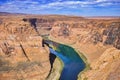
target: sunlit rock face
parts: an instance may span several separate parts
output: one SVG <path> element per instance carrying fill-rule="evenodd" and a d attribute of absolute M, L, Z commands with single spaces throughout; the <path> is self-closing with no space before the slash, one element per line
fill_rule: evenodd
<path fill-rule="evenodd" d="M 94 80 L 92 79 L 99 80 L 119 80 L 120 76 L 119 77 L 120 69 L 119 71 L 120 65 L 120 50 L 118 50 L 114 48 L 110 48 L 106 50 L 99 58 L 99 59 L 93 62 L 92 63 L 90 67 L 91 67 L 91 69 L 82 74 L 82 80 L 86 79 L 89 80 Z"/>
<path fill-rule="evenodd" d="M 40 36 L 36 36 L 38 35 L 37 33 L 29 22 L 26 22 L 22 20 L 22 16 L 18 17 L 14 16 L 12 17 L 6 16 L 8 17 L 0 16 L 2 17 L 0 27 L 0 66 L 0 80 L 35 80 L 45 80 L 48 74 L 50 69 L 49 56 L 49 51 L 47 47 L 42 48 L 42 39 Z"/>
<path fill-rule="evenodd" d="M 119 58 L 120 48 L 120 29 L 119 31 L 120 25 L 120 19 L 108 19 L 110 20 L 102 19 L 82 19 L 77 22 L 73 21 L 69 21 L 71 22 L 64 21 L 64 25 L 63 26 L 63 22 L 56 23 L 55 28 L 54 26 L 51 32 L 51 38 L 57 41 L 68 44 L 75 47 L 78 51 L 83 53 L 86 57 L 87 58 L 89 63 L 90 63 L 90 70 L 86 71 L 87 72 L 82 73 L 81 78 L 79 75 L 79 79 L 86 80 L 111 80 L 109 79 L 115 80 L 119 80 L 119 71 L 120 73 L 119 67 L 120 63 L 119 62 L 120 56 Z M 65 32 L 69 32 L 69 35 L 67 36 L 62 33 L 64 31 L 65 25 L 68 25 L 66 30 L 70 30 Z M 107 58 L 107 61 L 104 61 L 104 59 L 106 60 Z M 62 28 L 64 29 L 61 29 Z"/>
<path fill-rule="evenodd" d="M 99 43 L 101 43 L 105 45 L 111 45 L 117 48 L 118 50 L 119 48 L 119 41 L 120 37 L 119 39 L 120 31 L 120 23 L 119 19 L 115 20 L 116 19 L 104 20 L 105 19 L 100 20 L 96 20 L 92 19 L 94 20 L 81 19 L 81 20 L 75 22 L 74 20 L 72 21 L 68 21 L 70 22 L 66 21 L 62 22 L 62 20 L 60 23 L 60 20 L 57 24 L 56 22 L 51 32 L 51 35 L 58 38 L 62 38 L 66 37 L 65 41 L 66 40 L 69 40 L 70 42 L 70 40 L 74 42 L 78 41 L 81 42 L 90 43 L 88 42 L 96 44 Z M 76 40 L 74 41 L 73 41 L 74 39 Z M 76 39 L 77 38 L 77 41 Z"/>
<path fill-rule="evenodd" d="M 42 47 L 42 40 L 41 36 L 45 35 L 49 36 L 49 38 L 55 41 L 62 43 L 67 44 L 75 48 L 78 52 L 82 52 L 85 57 L 86 57 L 88 62 L 90 65 L 90 70 L 88 70 L 81 75 L 78 76 L 78 79 L 87 80 L 119 80 L 119 67 L 120 63 L 119 59 L 120 41 L 120 20 L 119 18 L 115 19 L 89 19 L 81 17 L 69 16 L 61 16 L 51 15 L 47 16 L 25 15 L 15 15 L 17 16 L 11 15 L 3 15 L 1 16 L 0 17 L 0 67 L 0 80 L 22 80 L 20 79 L 27 80 L 45 80 L 49 73 L 50 69 L 49 55 L 49 51 L 48 47 Z M 50 76 L 50 80 L 56 79 L 56 75 L 61 75 L 56 71 L 54 72 Z M 58 60 L 54 63 L 55 65 L 54 70 L 56 70 L 61 66 Z"/>

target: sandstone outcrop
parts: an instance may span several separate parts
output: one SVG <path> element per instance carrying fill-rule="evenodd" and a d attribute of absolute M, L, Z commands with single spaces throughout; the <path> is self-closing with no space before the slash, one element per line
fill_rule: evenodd
<path fill-rule="evenodd" d="M 42 38 L 39 36 L 38 35 L 30 23 L 21 21 L 21 18 L 14 17 L 8 18 L 10 17 L 6 17 L 2 19 L 2 23 L 0 25 L 0 60 L 0 80 L 35 80 L 45 80 L 48 74 L 50 69 L 49 56 L 49 51 L 47 47 L 43 48 L 42 45 Z"/>
<path fill-rule="evenodd" d="M 110 48 L 108 49 L 101 55 L 99 59 L 91 63 L 90 68 L 90 70 L 86 71 L 88 72 L 83 73 L 81 77 L 82 77 L 82 80 L 119 80 L 120 78 L 120 68 L 119 70 L 120 66 L 120 50 L 118 50 L 114 48 Z"/>
<path fill-rule="evenodd" d="M 105 18 L 99 19 L 89 19 L 81 17 L 69 16 L 48 15 L 44 16 L 34 15 L 20 15 L 16 14 L 15 16 L 11 14 L 7 15 L 7 14 L 3 15 L 3 13 L 0 17 L 0 70 L 0 80 L 45 80 L 48 75 L 50 70 L 49 53 L 48 47 L 43 47 L 42 43 L 42 39 L 41 36 L 45 35 L 49 36 L 49 38 L 60 43 L 68 44 L 69 45 L 75 48 L 79 53 L 81 52 L 87 58 L 88 62 L 90 65 L 90 69 L 85 72 L 82 73 L 81 76 L 78 76 L 78 79 L 87 80 L 119 80 L 120 76 L 120 70 L 119 72 L 120 66 L 120 34 L 120 20 L 119 18 L 115 19 L 103 19 Z M 60 66 L 59 65 L 61 64 L 58 59 L 56 59 L 54 65 L 53 70 L 48 80 L 58 79 L 60 70 Z"/>
<path fill-rule="evenodd" d="M 51 39 L 52 39 L 59 42 L 73 46 L 78 52 L 82 52 L 85 56 L 87 58 L 88 62 L 90 65 L 90 70 L 84 73 L 82 73 L 82 76 L 79 76 L 78 80 L 119 80 L 120 77 L 119 72 L 120 72 L 118 69 L 120 68 L 119 65 L 119 61 L 120 57 L 119 56 L 120 53 L 119 48 L 120 50 L 119 45 L 120 39 L 119 35 L 120 31 L 119 29 L 120 25 L 120 19 L 116 19 L 104 20 L 105 19 L 99 20 L 100 19 L 94 20 L 90 19 L 86 20 L 84 19 L 77 22 L 71 21 L 69 22 L 65 21 L 63 22 L 67 25 L 69 25 L 71 35 L 64 37 L 64 35 L 59 36 L 59 30 L 61 30 L 62 31 L 60 27 L 64 27 L 65 26 L 61 25 L 63 23 L 58 23 L 57 26 L 53 27 L 52 31 L 51 32 Z M 74 26 L 71 25 L 74 24 Z"/>

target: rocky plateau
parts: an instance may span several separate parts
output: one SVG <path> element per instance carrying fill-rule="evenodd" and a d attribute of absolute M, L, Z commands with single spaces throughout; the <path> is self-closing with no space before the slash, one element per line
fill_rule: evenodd
<path fill-rule="evenodd" d="M 78 80 L 119 80 L 120 78 L 120 18 L 112 18 L 104 19 L 106 18 L 99 19 L 83 17 L 72 16 L 54 15 L 36 15 L 12 14 L 6 15 L 8 14 L 2 15 L 0 13 L 0 80 L 56 80 L 60 75 L 59 70 L 60 72 L 60 62 L 56 57 L 53 70 L 49 78 L 47 78 L 48 75 L 50 70 L 49 51 L 48 46 L 42 47 L 42 37 L 40 36 L 47 36 L 52 40 L 61 43 L 69 45 L 75 48 L 78 52 L 83 54 L 86 58 L 86 62 L 87 61 L 89 65 L 89 69 L 86 70 L 82 72 L 78 75 Z"/>

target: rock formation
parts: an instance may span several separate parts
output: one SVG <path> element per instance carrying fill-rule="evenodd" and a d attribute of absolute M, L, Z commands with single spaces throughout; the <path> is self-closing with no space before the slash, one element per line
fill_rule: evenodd
<path fill-rule="evenodd" d="M 15 16 L 11 14 L 9 15 L 5 14 L 4 16 L 3 13 L 0 17 L 0 70 L 0 80 L 45 80 L 48 75 L 50 70 L 49 53 L 48 47 L 44 45 L 42 45 L 43 40 L 42 40 L 41 36 L 45 35 L 49 35 L 49 38 L 55 41 L 62 43 L 67 44 L 73 47 L 79 52 L 84 53 L 82 54 L 86 57 L 90 67 L 89 69 L 81 73 L 78 77 L 78 79 L 87 80 L 119 80 L 120 78 L 120 25 L 120 20 L 119 18 L 109 19 L 90 19 L 81 17 L 67 16 L 48 15 L 44 16 L 34 15 L 18 15 L 16 14 Z M 56 59 L 53 64 L 53 69 L 52 73 L 48 79 L 49 80 L 56 80 L 61 75 L 59 74 L 60 68 L 60 63 L 58 59 Z"/>
<path fill-rule="evenodd" d="M 29 22 L 25 22 L 20 18 L 14 17 L 10 17 L 10 18 L 7 16 L 2 19 L 2 24 L 0 24 L 0 44 L 0 76 L 0 80 L 35 80 L 45 80 L 48 74 L 50 69 L 49 56 L 49 50 L 45 47 L 44 49 L 42 46 L 42 39 L 39 35 L 38 37 L 37 34 L 33 27 L 32 26 Z"/>

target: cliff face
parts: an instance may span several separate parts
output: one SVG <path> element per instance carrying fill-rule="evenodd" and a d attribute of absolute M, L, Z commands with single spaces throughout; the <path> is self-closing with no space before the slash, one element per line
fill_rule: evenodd
<path fill-rule="evenodd" d="M 99 59 L 93 62 L 92 63 L 90 67 L 92 68 L 81 75 L 82 79 L 83 80 L 119 80 L 120 78 L 120 69 L 119 71 L 120 65 L 120 50 L 118 50 L 114 48 L 110 48 L 108 49 L 98 58 Z"/>
<path fill-rule="evenodd" d="M 119 42 L 120 38 L 119 34 L 120 36 L 120 23 L 111 23 L 107 29 L 105 31 L 104 29 L 103 35 L 107 36 L 106 40 L 105 40 L 104 44 L 110 44 L 111 46 L 111 44 L 115 46 L 116 48 L 120 49 L 120 43 Z"/>
<path fill-rule="evenodd" d="M 89 20 L 85 19 L 85 21 L 83 18 L 83 20 L 76 22 L 73 21 L 69 22 L 65 21 L 60 23 L 56 23 L 55 27 L 54 27 L 52 32 L 51 33 L 52 37 L 53 36 L 59 37 L 58 36 L 61 38 L 67 36 L 66 39 L 67 37 L 66 41 L 68 38 L 68 40 L 72 38 L 78 38 L 78 40 L 76 41 L 82 42 L 80 41 L 87 43 L 95 43 L 93 44 L 101 43 L 105 45 L 111 45 L 117 48 L 118 50 L 119 48 L 120 43 L 119 45 L 120 26 L 120 22 L 119 18 L 118 20 Z M 56 35 L 53 34 L 56 33 Z M 88 39 L 85 39 L 86 38 Z M 87 42 L 88 41 L 90 42 Z"/>
<path fill-rule="evenodd" d="M 68 44 L 76 48 L 76 50 L 83 53 L 87 59 L 90 65 L 90 70 L 87 71 L 83 73 L 81 77 L 80 78 L 80 75 L 78 79 L 87 80 L 119 80 L 120 77 L 119 72 L 120 72 L 119 68 L 120 63 L 119 62 L 120 56 L 119 58 L 120 50 L 119 51 L 120 43 L 120 23 L 120 19 L 111 19 L 107 20 L 101 19 L 94 20 L 90 19 L 84 19 L 77 22 L 71 21 L 69 22 L 67 21 L 56 23 L 51 32 L 51 39 L 67 44 Z M 61 34 L 61 35 L 58 34 L 62 33 Z M 65 35 L 68 34 L 70 35 Z"/>
<path fill-rule="evenodd" d="M 44 16 L 22 15 L 15 15 L 7 16 L 1 15 L 3 16 L 0 16 L 0 65 L 0 79 L 5 80 L 10 80 L 8 79 L 15 80 L 23 79 L 26 80 L 45 80 L 45 79 L 49 73 L 50 68 L 49 57 L 49 51 L 47 47 L 43 48 L 42 45 L 42 39 L 39 35 L 47 35 L 52 39 L 61 43 L 67 44 L 70 45 L 75 48 L 78 52 L 82 52 L 83 54 L 87 59 L 90 65 L 90 70 L 87 71 L 82 74 L 81 79 L 84 80 L 118 80 L 119 78 L 120 55 L 120 19 L 87 19 L 82 17 L 60 16 L 55 16 L 51 15 L 47 16 L 48 15 Z M 58 78 L 59 74 L 55 74 L 59 72 L 60 71 L 53 71 L 53 75 L 50 75 L 50 80 Z M 56 60 L 54 64 L 55 65 L 54 70 L 58 69 L 58 67 L 60 64 L 58 60 Z M 80 75 L 79 78 L 77 79 L 80 79 Z"/>
<path fill-rule="evenodd" d="M 49 51 L 47 47 L 43 48 L 42 45 L 42 39 L 36 32 L 29 22 L 24 22 L 21 17 L 17 17 L 13 16 L 15 17 L 3 17 L 1 18 L 0 31 L 0 65 L 0 80 L 34 80 L 45 80 L 48 74 L 50 69 L 49 56 Z"/>

